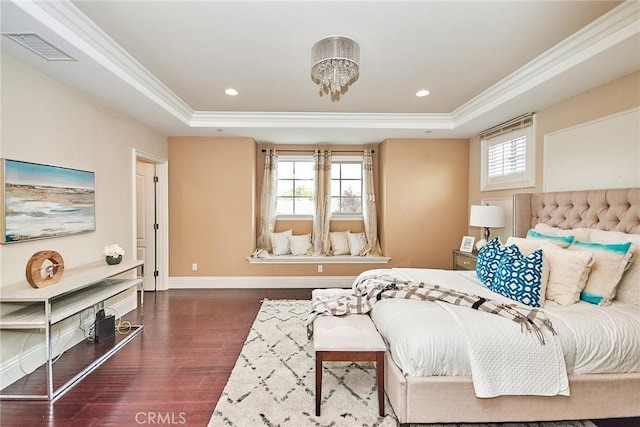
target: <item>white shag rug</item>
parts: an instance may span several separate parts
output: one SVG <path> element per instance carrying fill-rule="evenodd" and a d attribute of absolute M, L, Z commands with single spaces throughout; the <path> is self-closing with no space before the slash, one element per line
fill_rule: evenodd
<path fill-rule="evenodd" d="M 378 416 L 375 370 L 373 363 L 330 362 L 324 364 L 322 393 L 321 416 L 315 417 L 315 358 L 312 344 L 307 338 L 304 323 L 310 312 L 311 302 L 307 300 L 265 300 L 249 333 L 240 355 L 210 420 L 209 427 L 257 427 L 262 426 L 303 427 L 307 426 L 346 427 L 364 426 L 369 427 L 398 426 L 398 421 L 388 401 L 385 402 L 385 417 Z M 596 427 L 589 421 L 571 421 L 567 422 L 545 422 L 490 424 L 459 424 L 464 427 Z M 432 427 L 454 427 L 458 424 L 428 424 Z"/>

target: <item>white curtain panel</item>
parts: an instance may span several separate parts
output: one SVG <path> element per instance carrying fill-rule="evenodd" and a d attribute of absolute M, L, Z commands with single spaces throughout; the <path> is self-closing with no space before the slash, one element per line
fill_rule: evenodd
<path fill-rule="evenodd" d="M 373 161 L 372 150 L 366 149 L 363 156 L 363 184 L 364 188 L 363 201 L 363 213 L 365 234 L 367 239 L 367 243 L 360 253 L 361 256 L 369 255 L 376 256 L 381 256 L 381 250 L 377 234 L 377 217 L 376 202 L 373 175 Z"/>
<path fill-rule="evenodd" d="M 331 216 L 331 150 L 314 150 L 314 157 L 315 186 L 314 197 L 313 234 L 312 236 L 313 246 L 313 254 L 317 256 L 320 255 L 330 255 L 330 247 L 329 232 Z"/>
<path fill-rule="evenodd" d="M 276 150 L 265 149 L 265 158 L 263 182 L 261 196 L 260 220 L 258 234 L 257 249 L 263 249 L 271 253 L 271 234 L 274 230 L 276 217 L 276 197 L 277 179 L 278 157 Z"/>

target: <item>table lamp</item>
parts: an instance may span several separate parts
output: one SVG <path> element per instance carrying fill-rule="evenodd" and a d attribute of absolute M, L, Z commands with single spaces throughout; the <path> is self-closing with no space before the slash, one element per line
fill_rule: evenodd
<path fill-rule="evenodd" d="M 483 237 L 485 241 L 489 241 L 490 227 L 499 228 L 504 227 L 505 223 L 504 208 L 501 206 L 479 205 L 471 205 L 470 218 L 469 226 L 483 227 Z"/>

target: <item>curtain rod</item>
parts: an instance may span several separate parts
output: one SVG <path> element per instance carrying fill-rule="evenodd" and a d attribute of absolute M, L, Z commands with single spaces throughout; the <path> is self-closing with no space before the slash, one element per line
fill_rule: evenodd
<path fill-rule="evenodd" d="M 281 150 L 279 149 L 275 149 L 275 151 L 280 152 L 307 152 L 312 153 L 316 150 L 312 149 L 285 149 Z M 333 149 L 329 151 L 335 152 L 346 153 L 361 153 L 365 151 L 364 149 L 362 150 L 333 150 Z M 262 149 L 261 152 L 266 152 L 266 149 Z M 372 153 L 375 153 L 375 150 L 371 150 Z"/>

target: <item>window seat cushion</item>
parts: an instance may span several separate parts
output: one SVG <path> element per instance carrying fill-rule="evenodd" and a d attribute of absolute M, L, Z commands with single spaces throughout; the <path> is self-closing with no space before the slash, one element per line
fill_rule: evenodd
<path fill-rule="evenodd" d="M 340 264 L 387 264 L 391 258 L 382 256 L 356 256 L 342 255 L 336 256 L 288 255 L 282 255 L 274 256 L 271 255 L 258 258 L 250 257 L 246 257 L 250 264 L 329 264 L 333 263 Z"/>

